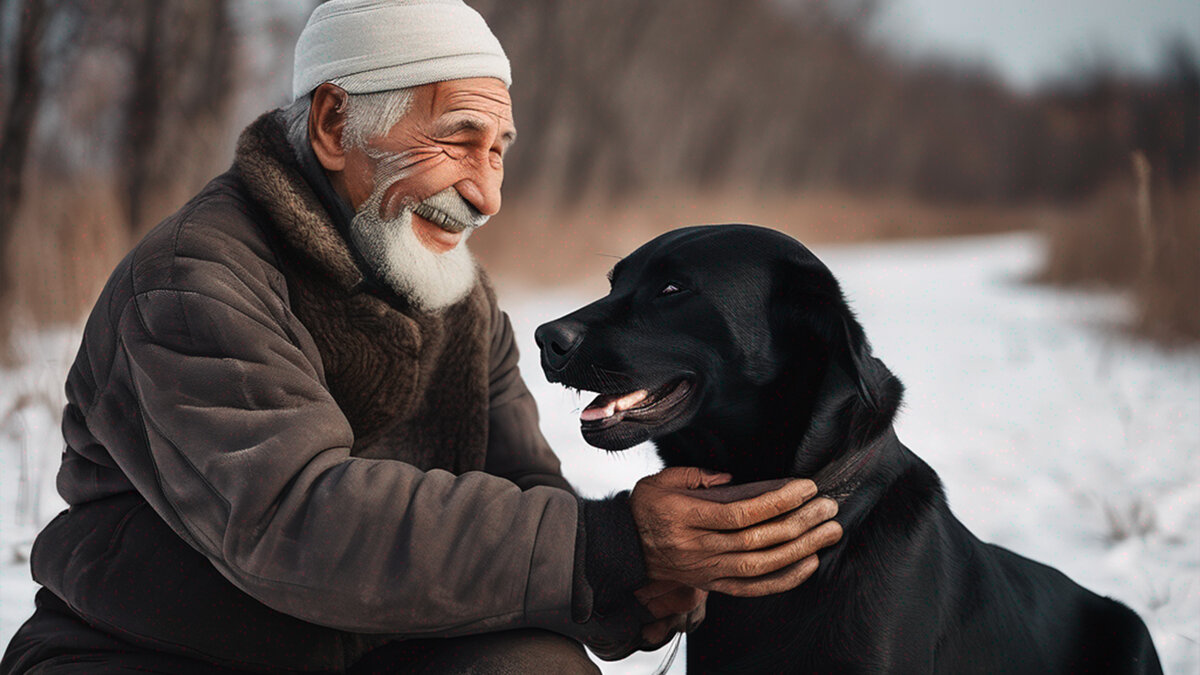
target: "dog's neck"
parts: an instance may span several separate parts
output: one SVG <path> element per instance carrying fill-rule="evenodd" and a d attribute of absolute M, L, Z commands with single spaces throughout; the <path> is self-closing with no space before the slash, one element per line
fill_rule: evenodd
<path fill-rule="evenodd" d="M 794 453 L 790 475 L 811 478 L 816 483 L 820 493 L 843 503 L 872 471 L 881 459 L 885 448 L 897 440 L 892 425 L 902 394 L 902 388 L 897 379 L 878 360 L 870 359 L 871 372 L 861 374 L 876 397 L 876 408 L 861 399 L 856 385 L 841 367 L 833 364 L 827 369 L 811 406 L 805 432 Z"/>
<path fill-rule="evenodd" d="M 670 466 L 697 466 L 732 473 L 737 483 L 792 477 L 813 478 L 822 493 L 843 502 L 880 461 L 882 451 L 895 439 L 891 424 L 902 397 L 902 386 L 880 361 L 870 359 L 863 379 L 877 401 L 874 408 L 861 399 L 855 381 L 837 364 L 788 369 L 772 386 L 761 389 L 750 404 L 720 416 L 708 414 L 702 422 L 655 441 L 660 456 Z"/>

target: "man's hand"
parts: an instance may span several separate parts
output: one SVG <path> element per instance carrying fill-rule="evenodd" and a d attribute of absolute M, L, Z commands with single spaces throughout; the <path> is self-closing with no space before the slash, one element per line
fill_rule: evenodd
<path fill-rule="evenodd" d="M 653 581 L 634 592 L 635 596 L 657 620 L 642 627 L 642 635 L 645 645 L 643 649 L 653 650 L 664 645 L 676 632 L 690 632 L 700 625 L 705 616 L 705 604 L 709 592 L 670 581 Z"/>
<path fill-rule="evenodd" d="M 673 467 L 638 481 L 629 500 L 641 539 L 648 577 L 653 581 L 667 581 L 694 588 L 746 597 L 766 595 L 790 590 L 809 578 L 818 566 L 816 551 L 837 542 L 843 533 L 839 524 L 830 520 L 838 512 L 836 503 L 826 498 L 814 499 L 818 489 L 810 479 L 791 480 L 778 488 L 750 498 L 724 503 L 702 499 L 687 491 L 721 485 L 731 480 L 728 474 L 712 474 L 696 468 Z"/>

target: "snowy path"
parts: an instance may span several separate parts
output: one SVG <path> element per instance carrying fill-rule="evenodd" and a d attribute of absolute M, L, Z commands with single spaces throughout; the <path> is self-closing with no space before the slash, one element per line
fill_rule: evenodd
<path fill-rule="evenodd" d="M 815 249 L 841 281 L 878 355 L 907 385 L 906 404 L 897 427 L 902 440 L 940 472 L 956 514 L 982 538 L 1054 566 L 1091 589 L 1128 603 L 1147 620 L 1168 674 L 1200 672 L 1200 469 L 1200 348 L 1168 354 L 1109 330 L 1129 311 L 1120 298 L 1045 290 L 1020 282 L 1039 264 L 1040 242 L 1029 234 L 994 237 Z M 583 445 L 577 431 L 578 397 L 543 381 L 531 341 L 534 327 L 593 299 L 579 288 L 533 291 L 505 288 L 500 299 L 512 316 L 523 353 L 522 369 L 541 407 L 543 430 L 562 458 L 566 476 L 586 495 L 600 495 L 628 487 L 659 464 L 647 448 L 611 456 Z M 29 612 L 33 588 L 23 564 L 13 562 L 14 545 L 29 539 L 33 530 L 16 508 L 21 439 L 48 452 L 53 466 L 61 443 L 49 414 L 30 408 L 5 424 L 5 415 L 19 391 L 46 390 L 59 397 L 65 337 L 53 336 L 36 352 L 34 366 L 0 378 L 0 597 L 0 644 L 4 644 Z M 646 654 L 604 667 L 610 673 L 651 673 L 662 655 Z M 56 509 L 52 494 L 45 499 L 43 518 Z M 671 672 L 683 672 L 681 657 Z"/>

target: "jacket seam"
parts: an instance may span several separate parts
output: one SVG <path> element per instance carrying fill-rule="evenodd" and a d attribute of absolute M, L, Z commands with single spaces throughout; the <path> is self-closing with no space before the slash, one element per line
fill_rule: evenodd
<path fill-rule="evenodd" d="M 284 338 L 293 346 L 300 348 L 298 344 L 289 337 L 283 335 L 288 331 L 280 331 L 281 326 L 269 324 L 250 314 L 237 308 L 225 301 L 208 294 L 196 290 L 159 287 L 143 291 L 136 294 L 131 301 L 147 297 L 153 294 L 164 293 L 173 293 L 179 296 L 185 295 L 194 296 L 213 302 L 235 313 Z M 150 331 L 144 319 L 140 304 L 135 302 L 141 327 L 148 335 Z M 180 300 L 180 310 L 185 324 L 188 328 L 188 335 L 191 336 L 190 326 L 187 322 L 186 315 L 183 310 L 182 302 Z"/>
<path fill-rule="evenodd" d="M 126 513 L 116 525 L 111 536 L 107 544 L 106 549 L 111 550 L 114 545 L 122 535 L 129 521 L 140 511 L 150 505 L 143 498 L 141 502 L 137 504 Z"/>
<path fill-rule="evenodd" d="M 214 196 L 210 194 L 199 198 L 192 202 L 190 206 L 178 214 L 178 223 L 173 234 L 172 241 L 170 271 L 168 277 L 171 283 L 175 283 L 175 274 L 179 257 L 179 242 L 185 228 L 189 227 L 193 224 L 191 218 L 198 208 L 208 203 Z"/>
<path fill-rule="evenodd" d="M 534 561 L 539 550 L 538 541 L 541 537 L 542 531 L 542 526 L 545 520 L 548 509 L 546 504 L 543 504 L 535 531 L 537 533 L 530 551 L 530 556 L 527 565 L 527 572 L 525 580 L 525 587 L 522 594 L 522 616 L 524 620 L 528 621 L 530 600 L 529 593 L 533 585 L 530 579 L 534 570 Z"/>
<path fill-rule="evenodd" d="M 147 426 L 153 426 L 155 430 L 196 476 L 209 492 L 218 498 L 225 511 L 226 521 L 231 508 L 229 502 L 211 483 L 203 473 L 199 471 L 187 456 L 179 450 L 178 446 L 172 441 L 155 425 L 149 422 L 140 402 L 142 398 L 136 383 L 131 376 L 131 383 L 134 387 L 137 401 L 137 411 L 138 425 L 142 434 L 142 441 L 146 449 L 147 457 L 153 467 L 158 490 L 162 494 L 164 502 L 178 521 L 192 538 L 210 539 L 197 528 L 189 527 L 189 523 L 183 518 L 173 500 L 167 497 L 163 477 L 157 460 L 154 455 L 148 435 Z M 119 343 L 129 361 L 128 347 L 122 338 Z M 216 542 L 208 541 L 210 546 Z"/>

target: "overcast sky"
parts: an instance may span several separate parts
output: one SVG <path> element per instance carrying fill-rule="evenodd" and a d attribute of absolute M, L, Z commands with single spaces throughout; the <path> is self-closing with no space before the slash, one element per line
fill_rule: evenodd
<path fill-rule="evenodd" d="M 1200 56 L 1200 0 L 942 0 L 883 0 L 883 30 L 889 41 L 901 45 L 906 52 L 920 54 L 932 51 L 988 63 L 1017 86 L 1028 87 L 1044 79 L 1067 73 L 1104 52 L 1125 68 L 1150 69 L 1161 61 L 1162 46 L 1168 35 L 1182 35 L 1192 46 L 1193 52 Z"/>

